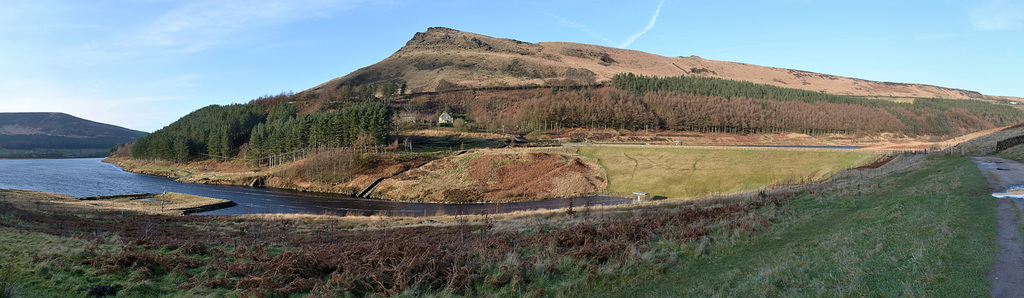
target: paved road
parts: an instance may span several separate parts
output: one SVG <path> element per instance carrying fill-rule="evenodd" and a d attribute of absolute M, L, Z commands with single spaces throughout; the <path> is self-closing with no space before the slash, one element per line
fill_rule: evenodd
<path fill-rule="evenodd" d="M 1024 244 L 1021 240 L 1018 226 L 1024 223 L 1024 216 L 1018 218 L 1013 212 L 1013 205 L 1016 204 L 1018 210 L 1024 210 L 1024 201 L 1019 198 L 1004 198 L 997 198 L 997 220 L 998 239 L 1000 250 L 992 270 L 988 273 L 988 277 L 992 283 L 990 291 L 993 297 L 1022 297 L 1024 293 Z M 972 157 L 973 160 L 981 171 L 986 177 L 993 191 L 1001 193 L 1015 187 L 1024 187 L 1024 164 L 1006 159 L 994 157 Z"/>

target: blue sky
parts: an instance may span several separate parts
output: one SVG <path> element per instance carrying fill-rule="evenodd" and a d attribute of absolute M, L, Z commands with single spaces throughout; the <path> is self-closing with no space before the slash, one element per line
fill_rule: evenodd
<path fill-rule="evenodd" d="M 872 80 L 929 84 L 978 91 L 990 95 L 1024 96 L 1024 0 L 938 1 L 832 1 L 810 0 L 708 1 L 647 0 L 633 1 L 455 1 L 261 0 L 180 1 L 160 0 L 98 1 L 58 0 L 0 0 L 0 112 L 36 111 L 69 113 L 80 117 L 146 131 L 155 130 L 204 105 L 246 102 L 261 95 L 292 91 L 298 92 L 388 57 L 416 33 L 434 25 L 530 42 L 567 41 L 621 47 L 667 56 L 700 56 L 705 58 L 811 71 Z"/>

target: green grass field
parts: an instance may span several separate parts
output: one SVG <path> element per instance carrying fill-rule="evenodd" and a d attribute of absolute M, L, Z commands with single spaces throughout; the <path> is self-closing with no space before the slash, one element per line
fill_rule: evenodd
<path fill-rule="evenodd" d="M 278 292 L 260 290 L 250 277 L 282 278 L 284 282 L 269 289 L 283 287 L 299 276 L 288 268 L 335 268 L 360 279 L 381 269 L 416 258 L 429 264 L 460 250 L 456 247 L 427 251 L 398 249 L 415 243 L 435 241 L 421 247 L 476 243 L 483 246 L 457 246 L 479 257 L 460 279 L 472 279 L 471 292 L 456 292 L 443 285 L 423 285 L 393 294 L 413 296 L 526 296 L 538 294 L 554 296 L 744 296 L 989 296 L 986 272 L 990 270 L 997 254 L 995 204 L 986 181 L 969 158 L 933 157 L 903 169 L 871 179 L 853 176 L 809 187 L 796 197 L 775 197 L 778 201 L 729 215 L 722 215 L 746 204 L 709 206 L 710 214 L 667 205 L 644 205 L 632 211 L 588 215 L 586 209 L 526 218 L 520 223 L 537 229 L 478 234 L 459 226 L 389 230 L 366 237 L 347 230 L 327 229 L 323 220 L 262 220 L 231 218 L 159 223 L 133 216 L 96 218 L 112 227 L 96 235 L 85 217 L 59 216 L 75 224 L 66 225 L 35 213 L 0 204 L 0 256 L 0 296 L 82 296 L 98 286 L 117 285 L 119 296 L 245 296 L 249 294 L 286 295 L 356 295 L 337 288 L 326 292 L 312 289 Z M 352 250 L 382 255 L 368 260 L 366 265 L 343 267 L 321 259 L 324 248 L 343 252 L 360 238 L 367 247 Z M 197 244 L 220 238 L 207 254 L 193 251 L 187 245 L 158 244 L 183 242 L 185 236 Z M 324 233 L 332 237 L 356 237 L 333 244 L 303 244 Z M 226 278 L 227 284 L 179 288 L 183 283 Z M 160 226 L 146 241 L 137 242 L 137 230 L 153 225 Z M 696 227 L 708 234 L 693 238 L 680 237 Z M 425 233 L 436 233 L 405 243 L 403 239 Z M 314 281 L 334 279 L 317 273 Z M 238 239 L 235 231 L 254 231 Z M 255 245 L 256 239 L 269 242 L 269 246 Z M 283 265 L 258 269 L 262 263 Z"/>
<path fill-rule="evenodd" d="M 930 158 L 923 167 L 880 177 L 849 188 L 826 193 L 805 194 L 784 203 L 777 212 L 780 216 L 770 230 L 751 236 L 721 235 L 699 256 L 684 256 L 668 268 L 637 264 L 611 278 L 578 287 L 582 292 L 613 296 L 947 296 L 973 297 L 989 295 L 989 283 L 985 275 L 992 267 L 998 247 L 996 240 L 996 203 L 990 196 L 989 186 L 969 158 Z M 676 249 L 682 252 L 693 251 L 694 243 Z"/>
<path fill-rule="evenodd" d="M 607 172 L 609 181 L 608 192 L 623 194 L 641 191 L 669 198 L 694 197 L 717 193 L 727 193 L 751 190 L 774 184 L 789 184 L 819 180 L 828 177 L 834 172 L 868 162 L 874 158 L 873 154 L 854 152 L 777 151 L 761 150 L 722 150 L 620 147 L 583 147 L 578 151 L 581 155 L 598 159 Z"/>

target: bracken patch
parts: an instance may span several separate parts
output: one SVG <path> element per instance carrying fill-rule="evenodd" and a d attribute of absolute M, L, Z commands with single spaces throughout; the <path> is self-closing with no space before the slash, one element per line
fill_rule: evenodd
<path fill-rule="evenodd" d="M 30 222 L 28 230 L 91 239 L 95 233 L 126 238 L 128 244 L 114 252 L 95 252 L 80 263 L 100 269 L 99 274 L 135 275 L 136 279 L 155 280 L 173 272 L 183 277 L 182 289 L 201 288 L 226 289 L 245 295 L 285 295 L 305 293 L 315 295 L 393 295 L 419 290 L 446 291 L 462 295 L 475 295 L 481 285 L 497 288 L 513 286 L 520 291 L 533 291 L 525 287 L 538 274 L 553 274 L 561 270 L 554 266 L 559 258 L 568 257 L 581 261 L 584 270 L 593 270 L 610 263 L 623 264 L 638 259 L 639 255 L 651 250 L 653 241 L 691 242 L 708 236 L 717 229 L 752 232 L 771 227 L 770 219 L 757 212 L 762 206 L 778 204 L 780 198 L 764 198 L 760 201 L 704 207 L 691 206 L 639 216 L 615 217 L 599 222 L 577 224 L 532 232 L 495 231 L 490 224 L 468 224 L 459 221 L 453 226 L 424 226 L 361 231 L 336 229 L 325 223 L 251 219 L 225 216 L 181 217 L 147 217 L 119 216 L 88 218 L 71 214 L 45 214 L 15 206 L 5 210 L 0 221 L 6 226 L 13 221 Z"/>

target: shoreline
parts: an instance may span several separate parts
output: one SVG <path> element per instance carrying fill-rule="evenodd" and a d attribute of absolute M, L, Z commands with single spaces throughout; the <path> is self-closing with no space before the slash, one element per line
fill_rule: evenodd
<path fill-rule="evenodd" d="M 103 162 L 119 166 L 124 171 L 174 179 L 176 182 L 198 184 L 258 187 L 308 193 L 318 193 L 340 195 L 383 202 L 436 204 L 449 205 L 502 204 L 545 201 L 546 200 L 567 200 L 592 197 L 608 196 L 626 199 L 632 197 L 629 193 L 611 192 L 603 187 L 597 191 L 586 192 L 563 196 L 509 200 L 499 200 L 483 198 L 476 200 L 403 200 L 406 196 L 390 196 L 385 191 L 382 195 L 363 197 L 358 195 L 378 181 L 384 180 L 376 186 L 375 194 L 382 193 L 381 185 L 388 186 L 385 182 L 406 176 L 421 167 L 416 167 L 395 171 L 387 171 L 369 175 L 358 175 L 346 182 L 344 187 L 323 185 L 319 185 L 296 178 L 285 178 L 281 175 L 294 170 L 285 166 L 257 169 L 238 162 L 219 162 L 209 161 L 186 164 L 175 164 L 159 161 L 148 161 L 114 157 L 104 159 Z M 832 151 L 818 148 L 766 148 L 785 151 Z M 728 149 L 751 151 L 751 147 L 729 147 Z M 553 147 L 540 151 L 563 150 L 568 147 Z M 793 184 L 776 182 L 773 188 Z M 670 148 L 694 149 L 688 146 L 670 146 Z M 714 192 L 705 195 L 732 193 L 732 191 Z M 844 152 L 857 152 L 858 150 L 843 149 L 834 150 Z M 437 159 L 434 163 L 441 163 L 452 157 Z M 432 163 L 424 163 L 419 166 L 431 168 Z M 670 195 L 662 198 L 678 198 Z M 418 172 L 416 177 L 424 176 Z M 437 187 L 431 192 L 438 192 Z"/>
<path fill-rule="evenodd" d="M 102 196 L 76 197 L 61 194 L 37 191 L 14 189 L 0 189 L 0 201 L 18 205 L 29 205 L 42 210 L 48 210 L 56 212 L 66 212 L 70 210 L 75 212 L 88 213 L 128 212 L 140 214 L 179 216 L 231 207 L 237 205 L 234 201 L 171 192 L 160 194 L 143 193 L 139 194 L 125 194 Z"/>
<path fill-rule="evenodd" d="M 358 193 L 362 192 L 368 185 L 358 188 L 356 192 L 348 191 L 331 191 L 331 187 L 304 187 L 291 183 L 295 187 L 284 187 L 277 183 L 267 184 L 268 180 L 278 177 L 267 177 L 273 170 L 269 170 L 263 175 L 257 175 L 252 171 L 245 172 L 223 173 L 234 178 L 218 178 L 214 176 L 192 177 L 183 176 L 177 173 L 185 173 L 190 176 L 196 174 L 183 169 L 167 168 L 163 170 L 153 170 L 141 169 L 146 165 L 137 165 L 131 163 L 154 164 L 156 163 L 131 159 L 107 157 L 101 161 L 120 167 L 123 171 L 172 179 L 177 182 L 184 183 L 210 185 L 237 186 L 274 189 L 307 193 L 318 193 L 349 196 L 353 198 L 385 202 L 431 204 L 460 205 L 483 204 L 509 204 L 550 200 L 565 200 L 595 197 L 611 197 L 628 199 L 628 195 L 597 192 L 575 196 L 540 198 L 535 199 L 502 201 L 498 200 L 491 201 L 487 200 L 480 201 L 460 202 L 422 201 L 399 200 L 373 197 L 359 197 Z M 386 181 L 394 176 L 385 177 Z"/>

